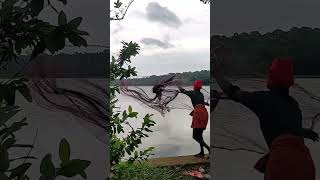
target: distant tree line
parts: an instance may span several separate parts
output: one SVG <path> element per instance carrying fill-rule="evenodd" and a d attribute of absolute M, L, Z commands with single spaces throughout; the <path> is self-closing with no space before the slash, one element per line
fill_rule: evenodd
<path fill-rule="evenodd" d="M 319 75 L 320 61 L 320 28 L 301 27 L 301 28 L 293 27 L 289 31 L 277 30 L 263 34 L 257 31 L 253 31 L 249 33 L 235 33 L 233 36 L 229 37 L 221 35 L 215 35 L 211 36 L 211 48 L 216 47 L 219 43 L 223 43 L 224 45 L 232 50 L 231 56 L 226 61 L 226 67 L 228 75 L 241 76 L 254 76 L 258 74 L 265 74 L 269 70 L 267 69 L 273 58 L 278 57 L 292 57 L 295 67 L 295 75 Z"/>
<path fill-rule="evenodd" d="M 16 72 L 23 69 L 23 74 L 27 76 L 42 76 L 54 78 L 105 78 L 106 71 L 105 67 L 109 66 L 108 65 L 108 61 L 109 53 L 105 51 L 106 52 L 88 53 L 81 53 L 67 54 L 61 53 L 53 56 L 48 54 L 43 54 L 36 58 L 34 62 L 29 63 L 29 56 L 19 56 L 19 63 L 11 62 L 7 65 L 6 69 L 0 72 L 0 78 L 8 78 L 12 76 Z M 40 74 L 45 73 L 46 74 Z"/>
<path fill-rule="evenodd" d="M 208 70 L 204 70 L 200 71 L 191 72 L 175 73 L 171 73 L 164 75 L 158 75 L 160 76 L 153 75 L 148 77 L 140 78 L 128 79 L 126 83 L 130 86 L 152 86 L 158 83 L 162 80 L 164 80 L 170 77 L 174 74 L 180 79 L 181 83 L 181 85 L 186 85 L 184 86 L 192 85 L 195 80 L 202 80 L 204 85 L 209 85 L 210 77 L 210 71 Z M 117 84 L 120 82 L 114 82 Z"/>

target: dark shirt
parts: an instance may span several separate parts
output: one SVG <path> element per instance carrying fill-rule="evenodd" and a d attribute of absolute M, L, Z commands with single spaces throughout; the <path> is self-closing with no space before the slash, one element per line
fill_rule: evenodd
<path fill-rule="evenodd" d="M 208 103 L 205 103 L 203 94 L 202 93 L 200 90 L 188 91 L 184 89 L 181 88 L 180 91 L 185 94 L 191 98 L 191 101 L 194 108 L 195 106 L 200 104 L 204 105 L 208 105 Z"/>
<path fill-rule="evenodd" d="M 241 91 L 239 87 L 233 86 L 227 93 L 231 99 L 241 103 L 253 111 L 258 117 L 260 121 L 260 127 L 262 131 L 264 137 L 269 147 L 270 147 L 272 140 L 280 135 L 285 134 L 290 134 L 300 136 L 302 136 L 302 114 L 298 102 L 293 98 L 289 94 L 289 90 L 281 90 L 261 91 L 251 92 Z"/>

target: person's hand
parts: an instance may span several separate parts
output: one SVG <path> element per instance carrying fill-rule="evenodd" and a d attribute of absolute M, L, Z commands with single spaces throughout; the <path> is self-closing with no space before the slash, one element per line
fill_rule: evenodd
<path fill-rule="evenodd" d="M 315 142 L 318 142 L 319 141 L 319 137 L 318 133 L 317 133 L 311 129 L 307 129 L 309 130 L 306 130 L 306 132 L 304 136 L 309 139 L 310 139 Z"/>
<path fill-rule="evenodd" d="M 213 71 L 216 72 L 221 71 L 223 67 L 224 63 L 226 57 L 230 56 L 232 52 L 231 53 L 231 49 L 226 47 L 224 44 L 221 44 L 217 46 L 212 48 L 211 53 L 211 60 L 210 60 L 213 66 Z"/>
<path fill-rule="evenodd" d="M 179 93 L 182 93 L 184 90 L 181 86 L 177 85 L 178 89 L 179 89 Z"/>
<path fill-rule="evenodd" d="M 313 131 L 310 133 L 310 139 L 314 141 L 314 142 L 318 142 L 319 141 L 319 137 L 318 133 L 317 133 Z"/>

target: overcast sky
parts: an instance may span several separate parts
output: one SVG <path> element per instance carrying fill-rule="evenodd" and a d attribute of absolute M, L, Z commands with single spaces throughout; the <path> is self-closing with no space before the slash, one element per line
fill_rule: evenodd
<path fill-rule="evenodd" d="M 320 0 L 309 0 L 305 1 L 297 0 L 267 0 L 269 1 L 261 0 L 243 0 L 239 1 L 229 0 L 214 0 L 214 4 L 212 4 L 212 15 L 211 24 L 212 34 L 220 34 L 231 35 L 236 32 L 248 32 L 257 30 L 261 32 L 269 32 L 278 29 L 287 30 L 295 26 L 299 27 L 303 26 L 316 27 L 320 27 Z"/>
<path fill-rule="evenodd" d="M 198 0 L 138 0 L 133 3 L 128 12 L 124 20 L 120 21 L 111 21 L 110 28 L 111 37 L 110 41 L 111 45 L 111 54 L 116 54 L 121 47 L 121 41 L 136 41 L 141 47 L 140 54 L 135 57 L 132 64 L 137 67 L 139 77 L 140 76 L 158 75 L 173 72 L 182 72 L 209 69 L 210 40 L 210 6 L 203 4 Z"/>

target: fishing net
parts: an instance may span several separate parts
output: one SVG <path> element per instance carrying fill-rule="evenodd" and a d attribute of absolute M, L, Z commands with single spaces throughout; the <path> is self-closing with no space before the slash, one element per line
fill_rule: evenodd
<path fill-rule="evenodd" d="M 157 111 L 161 113 L 162 117 L 173 109 L 184 109 L 193 110 L 192 104 L 182 103 L 181 96 L 178 96 L 180 92 L 177 87 L 181 82 L 180 78 L 175 75 L 170 75 L 165 78 L 150 88 L 144 88 L 136 86 L 128 86 L 126 81 L 122 81 L 120 88 L 122 93 L 127 96 L 131 97 L 138 101 L 144 105 Z M 209 92 L 204 89 L 202 91 L 205 97 L 209 100 L 210 97 Z M 189 90 L 189 87 L 184 89 Z"/>
<path fill-rule="evenodd" d="M 106 91 L 106 83 L 104 80 L 71 79 L 42 78 L 32 78 L 29 83 L 33 97 L 36 104 L 51 111 L 56 110 L 62 111 L 70 113 L 75 117 L 76 123 L 80 124 L 102 142 L 106 142 L 108 116 L 107 113 L 107 103 L 106 103 L 108 99 Z"/>

